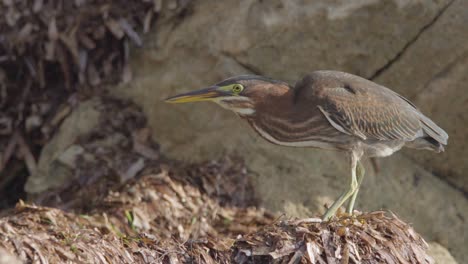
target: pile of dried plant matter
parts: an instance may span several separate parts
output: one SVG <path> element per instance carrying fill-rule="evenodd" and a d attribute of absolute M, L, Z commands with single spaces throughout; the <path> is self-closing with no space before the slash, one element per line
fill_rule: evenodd
<path fill-rule="evenodd" d="M 91 263 L 178 263 L 230 263 L 230 249 L 238 235 L 254 232 L 258 227 L 272 223 L 274 217 L 264 211 L 253 208 L 223 207 L 216 200 L 201 192 L 197 188 L 186 182 L 171 179 L 164 169 L 161 173 L 142 176 L 138 181 L 126 185 L 119 190 L 110 190 L 105 198 L 89 214 L 80 214 L 66 213 L 62 210 L 22 204 L 18 204 L 14 211 L 0 219 L 0 247 L 16 255 L 23 261 L 37 261 L 41 263 L 61 263 L 69 261 Z"/>
<path fill-rule="evenodd" d="M 274 222 L 271 216 L 259 210 L 218 207 L 213 201 L 194 190 L 169 179 L 166 175 L 149 175 L 147 185 L 156 180 L 161 193 L 145 194 L 137 193 L 144 184 L 125 194 L 115 194 L 106 206 L 89 215 L 77 215 L 50 208 L 27 205 L 20 203 L 11 215 L 0 219 L 0 249 L 15 255 L 23 261 L 42 263 L 190 263 L 432 263 L 434 262 L 425 252 L 427 246 L 423 239 L 407 224 L 398 219 L 395 215 L 382 212 L 363 214 L 353 217 L 343 216 L 328 223 L 322 223 L 316 219 Z"/>
<path fill-rule="evenodd" d="M 319 219 L 307 219 L 292 221 L 285 221 L 264 227 L 259 231 L 238 239 L 233 248 L 234 252 L 234 261 L 238 263 L 434 263 L 432 259 L 426 252 L 428 245 L 421 236 L 416 233 L 412 227 L 402 221 L 395 214 L 382 212 L 374 212 L 366 214 L 359 213 L 354 216 L 342 215 L 330 222 L 323 222 Z"/>
<path fill-rule="evenodd" d="M 0 36 L 0 61 L 5 77 L 17 77 L 11 79 L 23 78 L 29 81 L 29 85 L 39 85 L 33 88 L 44 88 L 58 82 L 67 89 L 73 89 L 79 84 L 99 85 L 103 79 L 112 78 L 121 78 L 128 81 L 131 77 L 127 62 L 129 54 L 128 46 L 130 42 L 140 47 L 143 43 L 140 31 L 144 33 L 149 31 L 153 21 L 164 12 L 166 15 L 181 12 L 190 0 L 139 0 L 135 1 L 87 0 L 62 1 L 26 0 L 2 0 L 0 4 Z"/>
<path fill-rule="evenodd" d="M 42 147 L 50 138 L 60 123 L 79 102 L 80 98 L 103 92 L 102 84 L 131 81 L 132 73 L 129 65 L 130 45 L 141 46 L 144 42 L 143 34 L 149 31 L 156 20 L 162 17 L 172 17 L 184 11 L 190 0 L 139 0 L 135 1 L 89 0 L 52 1 L 40 0 L 0 0 L 0 69 L 0 174 L 0 190 L 3 195 L 8 192 L 9 196 L 0 195 L 0 208 L 8 206 L 7 199 L 17 192 L 21 192 L 26 176 L 35 172 L 37 158 Z"/>

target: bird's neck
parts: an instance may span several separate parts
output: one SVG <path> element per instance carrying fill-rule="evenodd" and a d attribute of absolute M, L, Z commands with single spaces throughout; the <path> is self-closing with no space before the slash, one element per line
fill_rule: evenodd
<path fill-rule="evenodd" d="M 272 96 L 267 100 L 263 103 L 261 103 L 255 108 L 259 109 L 255 112 L 257 113 L 256 118 L 263 118 L 274 117 L 284 119 L 289 119 L 293 116 L 297 115 L 297 109 L 296 105 L 294 101 L 294 96 L 293 89 L 289 87 L 285 87 L 283 92 L 277 96 Z"/>
<path fill-rule="evenodd" d="M 292 89 L 288 88 L 284 93 L 278 96 L 272 96 L 268 98 L 269 99 L 256 104 L 255 109 L 255 113 L 252 115 L 242 117 L 248 121 L 251 126 L 255 125 L 262 127 L 266 124 L 274 122 L 285 123 L 285 127 L 286 125 L 285 120 L 294 120 L 294 117 L 298 117 L 297 108 L 294 101 L 294 95 Z"/>
<path fill-rule="evenodd" d="M 316 146 L 309 142 L 316 141 L 327 133 L 332 133 L 326 128 L 330 126 L 319 111 L 314 102 L 306 101 L 295 101 L 294 90 L 290 89 L 288 92 L 277 98 L 271 98 L 263 105 L 261 104 L 256 106 L 255 114 L 246 118 L 249 123 L 261 136 L 274 143 L 282 145 L 291 145 L 293 141 L 295 146 L 302 146 L 307 142 L 311 146 Z"/>

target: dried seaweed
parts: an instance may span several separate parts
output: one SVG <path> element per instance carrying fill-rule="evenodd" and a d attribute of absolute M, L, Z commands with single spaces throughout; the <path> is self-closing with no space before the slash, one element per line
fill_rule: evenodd
<path fill-rule="evenodd" d="M 19 203 L 11 215 L 0 219 L 0 248 L 17 256 L 23 261 L 35 260 L 41 263 L 83 262 L 104 263 L 435 263 L 426 253 L 427 243 L 409 226 L 392 213 L 376 212 L 351 217 L 343 215 L 331 222 L 286 220 L 273 223 L 273 217 L 260 210 L 221 207 L 208 197 L 185 185 L 171 180 L 166 173 L 146 176 L 134 186 L 128 186 L 128 192 L 109 194 L 109 199 L 93 213 L 86 215 L 76 215 L 55 209 Z"/>
<path fill-rule="evenodd" d="M 268 226 L 257 232 L 238 239 L 234 246 L 234 259 L 241 263 L 435 263 L 425 252 L 428 246 L 422 237 L 415 233 L 413 228 L 399 219 L 395 214 L 378 211 L 366 214 L 359 213 L 354 216 L 342 215 L 330 222 L 323 223 L 317 219 L 312 219 L 317 221 L 283 221 L 274 225 Z"/>
<path fill-rule="evenodd" d="M 109 191 L 106 196 L 92 211 L 85 215 L 72 214 L 56 209 L 35 206 L 19 203 L 14 212 L 0 219 L 0 247 L 18 256 L 24 261 L 35 259 L 43 259 L 42 263 L 53 263 L 64 262 L 125 263 L 185 263 L 191 260 L 201 263 L 230 263 L 230 249 L 236 236 L 252 231 L 259 225 L 271 223 L 274 217 L 260 209 L 250 208 L 221 207 L 216 201 L 189 184 L 172 180 L 166 170 L 158 174 L 145 175 L 140 180 L 126 185 L 119 191 Z"/>
<path fill-rule="evenodd" d="M 42 147 L 46 143 L 62 120 L 68 114 L 79 98 L 102 92 L 104 84 L 131 81 L 132 75 L 129 60 L 129 45 L 138 47 L 143 45 L 143 32 L 148 32 L 156 20 L 161 17 L 170 17 L 178 14 L 186 8 L 190 0 L 175 0 L 155 1 L 143 0 L 133 1 L 89 0 L 62 1 L 26 0 L 5 0 L 0 2 L 0 68 L 0 173 L 10 173 L 8 168 L 16 165 L 11 162 L 23 161 L 30 175 L 33 171 L 35 161 Z M 28 155 L 16 155 L 18 159 L 10 160 L 10 154 L 2 151 L 13 144 L 14 133 L 18 133 L 24 136 L 22 151 Z M 3 176 L 0 185 L 7 186 L 6 178 L 14 178 L 14 176 Z"/>
<path fill-rule="evenodd" d="M 198 164 L 194 164 L 187 166 L 181 166 L 182 168 L 173 176 L 177 177 L 181 175 L 186 179 L 212 197 L 216 198 L 221 205 L 229 205 L 241 207 L 252 206 L 258 204 L 258 200 L 255 196 L 255 192 L 254 187 L 249 180 L 250 178 L 247 167 L 242 158 L 234 156 L 227 156 L 215 161 L 214 160 Z"/>

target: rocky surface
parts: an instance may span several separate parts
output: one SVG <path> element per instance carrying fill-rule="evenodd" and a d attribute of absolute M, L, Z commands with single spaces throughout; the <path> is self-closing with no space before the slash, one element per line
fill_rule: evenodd
<path fill-rule="evenodd" d="M 468 121 L 468 97 L 466 93 L 461 91 L 467 91 L 468 51 L 468 1 L 451 1 L 447 7 L 441 11 L 433 22 L 421 29 L 419 35 L 392 61 L 386 65 L 381 73 L 374 77 L 375 81 L 379 82 L 410 98 L 420 109 L 434 120 L 447 131 L 450 137 L 446 152 L 441 155 L 433 155 L 425 152 L 415 153 L 406 152 L 411 158 L 424 165 L 429 170 L 431 170 L 468 194 L 468 179 L 466 175 L 468 164 L 465 159 L 468 155 L 468 150 L 465 146 L 468 141 L 468 129 L 466 125 Z"/>
<path fill-rule="evenodd" d="M 42 150 L 35 174 L 30 176 L 25 186 L 25 190 L 30 194 L 43 192 L 51 188 L 57 188 L 72 177 L 70 170 L 63 164 L 59 160 L 61 155 L 67 152 L 68 147 L 78 140 L 79 136 L 89 133 L 92 129 L 98 125 L 100 113 L 98 109 L 100 102 L 99 100 L 91 100 L 80 104 L 62 124 L 56 134 Z M 73 149 L 68 150 L 69 155 Z"/>
<path fill-rule="evenodd" d="M 452 264 L 456 264 L 458 263 L 448 251 L 438 243 L 430 243 L 429 248 L 429 255 L 433 257 L 436 263 Z"/>
<path fill-rule="evenodd" d="M 210 104 L 172 106 L 162 103 L 162 99 L 173 94 L 209 85 L 229 76 L 245 73 L 257 73 L 292 82 L 307 72 L 319 69 L 336 69 L 355 73 L 386 85 L 413 100 L 429 116 L 446 129 L 451 137 L 446 152 L 442 154 L 411 150 L 380 161 L 380 171 L 377 175 L 369 165 L 357 207 L 366 210 L 388 208 L 410 222 L 429 240 L 435 240 L 447 247 L 462 264 L 468 261 L 468 256 L 463 245 L 468 238 L 465 231 L 468 219 L 468 201 L 460 190 L 468 191 L 468 179 L 462 174 L 468 170 L 464 159 L 468 154 L 466 144 L 467 99 L 465 91 L 468 47 L 468 3 L 462 0 L 429 2 L 413 1 L 314 1 L 311 5 L 299 1 L 206 1 L 195 2 L 183 19 L 161 21 L 156 32 L 147 37 L 145 49 L 134 51 L 131 62 L 134 71 L 134 81 L 118 88 L 116 95 L 134 100 L 145 112 L 154 137 L 169 156 L 191 161 L 201 161 L 217 158 L 226 153 L 233 153 L 242 157 L 246 162 L 256 187 L 256 192 L 267 208 L 299 216 L 323 213 L 323 203 L 329 203 L 337 197 L 347 182 L 349 171 L 345 156 L 338 153 L 318 150 L 285 148 L 271 145 L 261 139 L 233 114 Z"/>
<path fill-rule="evenodd" d="M 21 262 L 18 258 L 10 253 L 3 249 L 0 249 L 0 264 L 20 264 Z"/>

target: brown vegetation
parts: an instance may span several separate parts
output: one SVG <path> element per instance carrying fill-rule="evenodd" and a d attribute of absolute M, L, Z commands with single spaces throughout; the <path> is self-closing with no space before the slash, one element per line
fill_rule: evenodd
<path fill-rule="evenodd" d="M 338 220 L 321 224 L 319 219 L 291 220 L 275 221 L 271 214 L 254 208 L 222 207 L 218 202 L 187 182 L 172 179 L 166 169 L 156 174 L 150 174 L 117 190 L 113 190 L 88 214 L 74 214 L 51 208 L 28 205 L 20 202 L 13 212 L 0 220 L 0 247 L 15 254 L 24 261 L 36 261 L 40 263 L 79 262 L 108 263 L 292 263 L 434 263 L 426 253 L 427 244 L 412 228 L 392 214 L 377 212 L 350 217 L 343 215 Z"/>
<path fill-rule="evenodd" d="M 0 70 L 0 171 L 3 177 L 0 178 L 0 191 L 0 208 L 9 206 L 19 196 L 24 197 L 22 186 L 27 176 L 35 171 L 40 150 L 53 135 L 59 125 L 79 102 L 82 99 L 104 91 L 103 85 L 107 84 L 131 81 L 132 73 L 129 64 L 130 46 L 142 46 L 143 42 L 142 33 L 147 33 L 158 18 L 173 16 L 182 12 L 189 2 L 185 0 L 157 1 L 115 1 L 105 0 L 83 1 L 46 1 L 40 0 L 28 1 L 24 0 L 18 1 L 5 0 L 0 2 Z"/>

